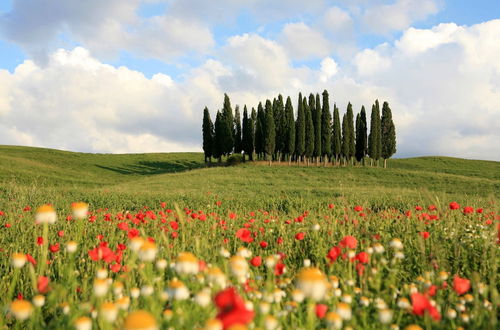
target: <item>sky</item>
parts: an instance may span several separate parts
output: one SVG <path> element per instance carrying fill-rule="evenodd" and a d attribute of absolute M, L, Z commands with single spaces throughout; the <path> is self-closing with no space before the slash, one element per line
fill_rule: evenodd
<path fill-rule="evenodd" d="M 329 92 L 331 105 L 335 102 L 343 114 L 349 101 L 357 113 L 363 105 L 369 110 L 376 99 L 390 103 L 397 134 L 397 157 L 436 155 L 500 161 L 500 1 L 432 0 L 167 0 L 0 0 L 0 144 L 45 147 L 84 152 L 103 153 L 201 151 L 201 126 L 203 107 L 208 106 L 214 119 L 217 110 L 222 107 L 224 92 L 229 95 L 233 105 L 256 107 L 259 102 L 279 95 L 291 96 L 295 106 L 298 94 Z"/>

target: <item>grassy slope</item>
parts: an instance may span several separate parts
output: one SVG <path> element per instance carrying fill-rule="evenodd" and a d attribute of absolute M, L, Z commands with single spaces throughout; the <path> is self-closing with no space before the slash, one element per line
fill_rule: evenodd
<path fill-rule="evenodd" d="M 225 167 L 203 168 L 202 153 L 171 153 L 114 155 L 77 153 L 37 148 L 0 146 L 0 183 L 8 194 L 27 203 L 36 203 L 40 199 L 60 198 L 61 193 L 68 198 L 92 200 L 96 203 L 117 199 L 134 204 L 145 203 L 148 199 L 159 200 L 175 200 L 197 205 L 206 202 L 208 192 L 222 199 L 264 207 L 285 209 L 291 206 L 300 207 L 316 202 L 321 203 L 328 199 L 344 197 L 350 200 L 369 200 L 372 206 L 392 200 L 395 205 L 408 198 L 431 201 L 453 199 L 463 200 L 478 199 L 500 199 L 500 162 L 468 160 L 443 157 L 426 157 L 389 160 L 389 169 L 352 167 L 347 168 L 282 166 L 266 166 L 259 164 L 250 164 L 229 168 Z"/>

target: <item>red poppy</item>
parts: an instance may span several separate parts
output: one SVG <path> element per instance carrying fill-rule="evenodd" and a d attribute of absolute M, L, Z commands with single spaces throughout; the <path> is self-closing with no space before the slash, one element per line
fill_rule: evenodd
<path fill-rule="evenodd" d="M 121 222 L 117 224 L 117 226 L 120 230 L 124 230 L 125 231 L 129 229 L 128 223 L 126 222 Z"/>
<path fill-rule="evenodd" d="M 330 204 L 327 206 L 331 209 L 333 209 L 334 208 L 334 204 Z"/>
<path fill-rule="evenodd" d="M 113 252 L 109 247 L 105 246 L 100 246 L 88 251 L 88 254 L 93 261 L 96 261 L 103 260 L 107 263 L 109 263 L 115 260 L 116 258 L 115 254 Z"/>
<path fill-rule="evenodd" d="M 453 282 L 453 287 L 455 291 L 458 295 L 461 295 L 469 291 L 471 286 L 469 280 L 465 278 L 460 278 L 459 276 L 455 276 Z"/>
<path fill-rule="evenodd" d="M 276 276 L 280 276 L 284 273 L 286 266 L 282 262 L 278 262 L 275 266 L 274 272 Z"/>
<path fill-rule="evenodd" d="M 363 211 L 363 207 L 359 205 L 358 205 L 354 207 L 354 210 L 357 212 Z"/>
<path fill-rule="evenodd" d="M 427 239 L 430 235 L 430 233 L 426 231 L 424 232 L 419 232 L 419 234 L 422 238 Z"/>
<path fill-rule="evenodd" d="M 368 253 L 363 251 L 363 252 L 358 253 L 355 258 L 358 261 L 363 264 L 367 264 L 369 261 L 369 255 Z"/>
<path fill-rule="evenodd" d="M 60 247 L 58 242 L 57 244 L 56 242 L 56 244 L 50 246 L 49 249 L 52 253 L 54 253 L 58 252 Z"/>
<path fill-rule="evenodd" d="M 303 240 L 305 237 L 305 233 L 301 232 L 300 232 L 296 234 L 295 237 L 296 240 Z"/>
<path fill-rule="evenodd" d="M 433 295 L 434 297 L 437 292 L 437 287 L 436 285 L 432 285 L 428 288 L 427 293 L 428 295 L 432 297 Z"/>
<path fill-rule="evenodd" d="M 325 317 L 326 313 L 328 310 L 328 306 L 324 304 L 317 304 L 315 310 L 316 316 L 321 319 Z"/>
<path fill-rule="evenodd" d="M 37 237 L 37 245 L 43 245 L 44 241 L 43 237 Z"/>
<path fill-rule="evenodd" d="M 337 246 L 331 248 L 327 255 L 327 258 L 330 259 L 331 263 L 335 262 L 337 259 L 341 254 L 341 248 Z"/>
<path fill-rule="evenodd" d="M 43 294 L 48 292 L 50 290 L 49 283 L 50 282 L 48 277 L 44 276 L 39 276 L 37 282 L 37 288 L 38 292 Z"/>
<path fill-rule="evenodd" d="M 250 261 L 251 265 L 255 267 L 259 267 L 262 263 L 262 258 L 260 256 L 257 256 L 253 257 Z"/>
<path fill-rule="evenodd" d="M 347 247 L 351 249 L 355 249 L 357 246 L 357 241 L 355 237 L 351 236 L 346 236 L 341 240 L 340 245 L 343 248 Z"/>
<path fill-rule="evenodd" d="M 260 247 L 262 248 L 266 248 L 268 245 L 269 244 L 265 241 L 261 241 L 260 243 Z"/>
<path fill-rule="evenodd" d="M 452 202 L 449 204 L 449 208 L 452 210 L 456 210 L 460 208 L 460 205 L 456 202 Z"/>
<path fill-rule="evenodd" d="M 254 312 L 246 308 L 244 300 L 241 298 L 233 287 L 230 287 L 220 292 L 215 296 L 214 301 L 217 307 L 219 312 L 216 317 L 218 319 L 222 322 L 223 329 L 227 329 L 235 324 L 247 324 L 251 322 L 254 316 Z"/>
<path fill-rule="evenodd" d="M 463 212 L 465 214 L 469 214 L 474 213 L 474 208 L 469 206 L 465 206 L 467 207 L 464 207 Z"/>
<path fill-rule="evenodd" d="M 26 255 L 28 262 L 29 262 L 33 265 L 36 265 L 37 263 L 35 259 L 29 254 L 26 254 Z"/>
<path fill-rule="evenodd" d="M 411 295 L 411 299 L 413 308 L 413 313 L 416 315 L 422 316 L 427 311 L 433 319 L 437 321 L 440 320 L 441 316 L 438 310 L 433 306 L 432 305 L 425 295 L 417 292 Z"/>
<path fill-rule="evenodd" d="M 277 240 L 277 244 L 279 245 L 283 243 L 283 241 L 284 241 L 282 237 L 279 237 Z"/>
<path fill-rule="evenodd" d="M 250 243 L 254 240 L 251 234 L 251 231 L 245 228 L 240 228 L 236 233 L 236 237 L 238 237 L 241 241 L 245 242 Z"/>

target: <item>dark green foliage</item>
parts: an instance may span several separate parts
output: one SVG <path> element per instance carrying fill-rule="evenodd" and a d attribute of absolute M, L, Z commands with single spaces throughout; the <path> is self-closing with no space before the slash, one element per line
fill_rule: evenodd
<path fill-rule="evenodd" d="M 381 141 L 381 125 L 379 107 L 379 103 L 377 99 L 372 107 L 371 117 L 370 132 L 368 139 L 368 154 L 371 158 L 378 161 L 381 157 L 382 146 Z"/>
<path fill-rule="evenodd" d="M 233 166 L 241 164 L 243 161 L 244 160 L 242 155 L 240 154 L 232 154 L 227 158 L 226 162 L 228 166 Z"/>
<path fill-rule="evenodd" d="M 315 135 L 314 132 L 314 124 L 312 116 L 312 112 L 304 97 L 303 104 L 305 115 L 305 129 L 306 133 L 305 138 L 305 156 L 308 158 L 312 157 L 314 152 Z M 312 98 L 312 104 L 311 102 L 311 98 L 309 99 L 310 103 L 314 106 L 314 95 Z"/>
<path fill-rule="evenodd" d="M 339 114 L 339 110 L 335 103 L 334 106 L 334 111 L 332 129 L 332 154 L 335 159 L 339 159 L 340 156 L 342 151 L 342 137 L 341 124 Z"/>
<path fill-rule="evenodd" d="M 364 159 L 367 153 L 367 132 L 366 113 L 364 105 L 360 112 L 357 116 L 356 121 L 356 158 L 358 162 Z"/>
<path fill-rule="evenodd" d="M 349 144 L 349 131 L 348 133 L 349 128 L 347 116 L 347 114 L 344 114 L 342 120 L 342 142 L 341 153 L 344 158 L 349 158 L 350 151 Z"/>
<path fill-rule="evenodd" d="M 354 157 L 356 149 L 355 148 L 355 134 L 354 121 L 354 117 L 352 107 L 352 105 L 349 101 L 347 108 L 347 113 L 346 111 L 347 118 L 348 130 L 349 134 L 348 138 L 349 152 L 348 158 L 350 159 L 350 158 Z"/>
<path fill-rule="evenodd" d="M 290 97 L 287 97 L 285 108 L 285 116 L 284 120 L 285 126 L 284 125 L 285 146 L 284 153 L 288 155 L 289 159 L 295 151 L 296 136 L 295 129 L 295 125 L 294 112 L 292 102 Z"/>
<path fill-rule="evenodd" d="M 239 106 L 235 106 L 234 123 L 235 131 L 234 140 L 234 152 L 237 153 L 241 153 L 243 149 L 242 140 L 242 132 L 241 119 L 240 115 Z"/>
<path fill-rule="evenodd" d="M 316 105 L 313 115 L 314 113 L 313 121 L 314 125 L 315 139 L 314 151 L 313 156 L 317 158 L 322 156 L 322 112 L 319 94 L 316 94 L 316 98 L 315 105 Z"/>
<path fill-rule="evenodd" d="M 396 151 L 396 138 L 395 127 L 392 118 L 392 113 L 390 108 L 388 102 L 384 102 L 382 110 L 381 127 L 381 140 L 382 144 L 381 157 L 387 159 L 391 157 Z"/>
<path fill-rule="evenodd" d="M 265 115 L 264 110 L 262 106 L 262 103 L 259 103 L 258 108 L 256 120 L 255 131 L 255 151 L 259 156 L 263 154 L 264 152 L 264 133 Z"/>
<path fill-rule="evenodd" d="M 209 109 L 205 106 L 203 117 L 203 123 L 202 127 L 203 137 L 203 146 L 205 161 L 206 162 L 211 159 L 213 153 L 214 143 L 214 126 L 210 117 Z"/>
<path fill-rule="evenodd" d="M 271 157 L 275 151 L 276 135 L 276 130 L 274 120 L 273 112 L 273 108 L 270 100 L 267 100 L 265 107 L 265 114 L 264 137 L 264 151 L 267 157 Z"/>
<path fill-rule="evenodd" d="M 249 159 L 253 161 L 254 141 L 254 126 L 252 118 L 250 118 L 249 119 L 246 105 L 244 106 L 243 119 L 243 125 L 242 138 L 243 150 L 245 154 L 249 155 Z"/>
<path fill-rule="evenodd" d="M 276 143 L 275 152 L 280 154 L 284 152 L 285 148 L 286 140 L 286 124 L 284 104 L 282 95 L 280 94 L 276 100 L 273 104 L 273 111 L 274 119 L 276 130 Z M 280 155 L 277 157 L 281 157 Z"/>
<path fill-rule="evenodd" d="M 303 94 L 299 93 L 298 104 L 298 111 L 296 125 L 296 155 L 297 159 L 303 156 L 305 152 L 305 141 L 306 131 L 305 127 L 306 123 L 306 119 L 302 95 Z"/>
<path fill-rule="evenodd" d="M 216 115 L 215 128 L 215 134 L 214 141 L 213 156 L 219 159 L 219 163 L 221 161 L 221 157 L 225 154 L 225 144 L 227 139 L 226 135 L 230 134 L 227 124 L 219 110 Z"/>
<path fill-rule="evenodd" d="M 230 133 L 226 138 L 224 143 L 224 154 L 228 155 L 233 152 L 234 146 L 234 137 L 235 133 L 234 120 L 233 113 L 231 105 L 230 100 L 227 94 L 224 94 L 224 101 L 222 113 L 223 120 L 225 121 Z"/>
<path fill-rule="evenodd" d="M 332 119 L 329 107 L 329 96 L 327 90 L 324 90 L 323 95 L 322 93 L 323 99 L 322 107 L 321 130 L 321 143 L 322 151 L 321 155 L 331 157 L 332 153 L 332 136 L 331 131 Z"/>

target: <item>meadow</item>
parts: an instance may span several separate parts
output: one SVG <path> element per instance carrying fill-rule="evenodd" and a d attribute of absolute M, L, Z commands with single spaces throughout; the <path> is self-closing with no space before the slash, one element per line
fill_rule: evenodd
<path fill-rule="evenodd" d="M 500 163 L 442 157 L 426 157 L 388 160 L 388 168 L 371 167 L 289 166 L 285 164 L 247 163 L 232 167 L 206 166 L 201 153 L 134 154 L 117 155 L 77 153 L 37 148 L 0 146 L 0 259 L 2 303 L 0 326 L 9 328 L 144 329 L 223 329 L 235 328 L 286 329 L 290 328 L 371 329 L 493 329 L 498 327 L 498 262 L 500 179 Z"/>

